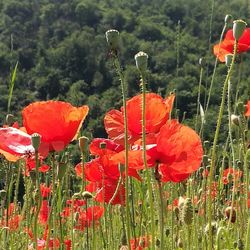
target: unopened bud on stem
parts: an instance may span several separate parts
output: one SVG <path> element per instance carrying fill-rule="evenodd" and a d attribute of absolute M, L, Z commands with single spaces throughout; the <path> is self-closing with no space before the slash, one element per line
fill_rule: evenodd
<path fill-rule="evenodd" d="M 148 56 L 145 52 L 139 51 L 141 52 L 138 52 L 135 56 L 136 65 L 137 69 L 141 72 L 145 72 L 147 68 L 148 60 Z"/>
<path fill-rule="evenodd" d="M 242 35 L 247 25 L 247 23 L 245 21 L 241 20 L 235 20 L 233 23 L 233 35 L 235 39 L 236 40 L 238 41 Z"/>

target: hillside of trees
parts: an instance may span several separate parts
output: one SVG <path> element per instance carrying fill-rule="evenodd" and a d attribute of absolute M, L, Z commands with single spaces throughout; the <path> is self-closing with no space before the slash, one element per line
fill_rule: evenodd
<path fill-rule="evenodd" d="M 206 102 L 215 60 L 211 47 L 218 41 L 224 24 L 224 18 L 226 14 L 230 14 L 236 19 L 244 19 L 250 26 L 250 8 L 249 0 L 187 0 L 108 0 L 104 1 L 98 0 L 0 0 L 0 117 L 2 125 L 6 115 L 11 75 L 17 62 L 18 66 L 16 79 L 10 108 L 10 112 L 20 118 L 20 110 L 32 101 L 54 99 L 68 101 L 77 106 L 85 104 L 89 105 L 90 111 L 85 127 L 84 134 L 93 137 L 106 136 L 103 126 L 103 116 L 110 108 L 119 108 L 121 104 L 121 98 L 120 83 L 112 64 L 105 38 L 105 31 L 112 28 L 120 31 L 121 42 L 119 55 L 124 69 L 128 85 L 127 90 L 129 98 L 140 92 L 139 75 L 135 66 L 134 55 L 141 50 L 149 54 L 148 90 L 153 91 L 165 96 L 171 91 L 175 90 L 177 95 L 176 104 L 180 121 L 185 116 L 186 122 L 192 124 L 195 118 L 200 71 L 199 58 L 204 56 L 206 63 L 202 79 L 201 100 L 202 105 Z M 207 121 L 205 137 L 213 136 L 213 129 L 221 94 L 221 88 L 227 69 L 225 65 L 220 63 L 216 74 Z M 239 93 L 240 98 L 244 103 L 249 97 L 250 70 L 249 72 L 250 55 L 244 53 L 232 79 L 232 87 L 240 86 Z M 229 23 L 228 29 L 233 26 Z"/>

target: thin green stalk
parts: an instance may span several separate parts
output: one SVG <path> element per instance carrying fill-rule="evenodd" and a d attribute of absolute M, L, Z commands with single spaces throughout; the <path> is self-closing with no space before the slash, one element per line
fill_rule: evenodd
<path fill-rule="evenodd" d="M 129 148 L 128 137 L 128 125 L 127 116 L 126 97 L 126 91 L 125 78 L 123 72 L 121 68 L 120 62 L 117 55 L 114 55 L 114 65 L 121 82 L 122 97 L 123 103 L 123 110 L 124 118 L 123 116 L 124 122 L 124 134 L 125 154 L 125 187 L 126 207 L 126 224 L 127 238 L 128 244 L 130 241 L 131 237 L 130 226 L 130 213 L 129 196 L 129 192 L 128 165 L 128 152 Z M 130 250 L 131 248 L 129 243 L 128 245 L 129 249 Z"/>
<path fill-rule="evenodd" d="M 209 245 L 209 250 L 212 250 L 213 246 L 212 242 L 213 238 L 212 233 L 212 193 L 213 177 L 215 168 L 216 158 L 216 146 L 218 141 L 220 128 L 221 126 L 223 113 L 224 111 L 224 107 L 227 89 L 229 80 L 232 74 L 234 63 L 236 57 L 237 51 L 237 41 L 235 41 L 234 48 L 234 52 L 231 65 L 230 65 L 223 87 L 222 96 L 219 113 L 217 121 L 217 124 L 214 138 L 213 143 L 211 157 L 211 161 L 209 177 L 209 191 L 208 208 L 208 212 L 209 232 L 209 241 L 208 239 Z"/>
<path fill-rule="evenodd" d="M 142 71 L 141 76 L 142 98 L 142 136 L 143 156 L 143 161 L 146 172 L 147 183 L 149 194 L 150 209 L 151 219 L 151 225 L 152 243 L 152 249 L 155 249 L 155 218 L 154 211 L 153 196 L 153 192 L 151 182 L 150 173 L 147 164 L 146 145 L 146 83 L 144 74 Z"/>
<path fill-rule="evenodd" d="M 160 211 L 159 215 L 160 229 L 160 249 L 163 250 L 164 250 L 164 208 L 165 210 L 163 199 L 162 184 L 159 179 L 157 182 L 158 182 L 159 195 Z"/>
<path fill-rule="evenodd" d="M 11 112 L 10 111 L 10 106 L 13 93 L 15 83 L 17 70 L 18 64 L 18 62 L 16 62 L 16 64 L 13 72 L 12 72 L 10 85 L 9 88 L 8 104 L 7 105 L 7 113 Z"/>
<path fill-rule="evenodd" d="M 207 103 L 205 99 L 204 106 L 206 107 L 204 113 L 204 120 L 206 120 L 206 116 L 210 101 L 212 91 L 215 78 L 215 75 L 217 67 L 218 62 L 218 58 L 216 58 L 214 65 L 213 73 L 212 76 L 210 85 L 209 90 L 207 101 Z M 224 35 L 227 25 L 226 23 L 225 23 L 222 30 L 220 37 L 219 44 L 219 51 L 220 49 L 220 45 Z M 200 134 L 201 135 L 202 134 L 203 126 L 204 125 L 202 122 L 201 126 L 199 135 Z"/>
<path fill-rule="evenodd" d="M 203 68 L 202 66 L 200 70 L 199 85 L 198 89 L 197 104 L 196 118 L 195 125 L 195 131 L 198 131 L 198 118 L 199 112 L 200 102 L 201 86 L 202 79 L 203 73 Z"/>

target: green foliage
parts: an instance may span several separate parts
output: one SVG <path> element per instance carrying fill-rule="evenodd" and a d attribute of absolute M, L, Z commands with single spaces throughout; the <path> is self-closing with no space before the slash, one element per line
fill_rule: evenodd
<path fill-rule="evenodd" d="M 8 0 L 0 2 L 0 89 L 1 93 L 0 108 L 2 122 L 7 111 L 8 85 L 11 80 L 10 74 L 13 70 L 17 61 L 19 65 L 11 107 L 13 114 L 34 100 L 59 99 L 69 101 L 75 105 L 89 104 L 91 113 L 88 117 L 85 132 L 94 136 L 105 136 L 102 117 L 111 108 L 119 108 L 121 104 L 121 97 L 119 80 L 115 73 L 106 43 L 104 34 L 107 29 L 114 28 L 119 30 L 121 35 L 121 46 L 119 54 L 124 68 L 127 82 L 127 92 L 130 97 L 140 92 L 139 76 L 134 64 L 134 56 L 138 51 L 142 50 L 149 54 L 148 89 L 164 95 L 175 89 L 177 93 L 177 107 L 180 111 L 180 117 L 186 112 L 187 122 L 193 123 L 196 111 L 200 67 L 198 63 L 199 58 L 205 56 L 207 60 L 207 68 L 203 76 L 201 91 L 201 105 L 205 103 L 210 82 L 215 58 L 212 54 L 212 45 L 218 41 L 224 22 L 224 15 L 231 14 L 236 18 L 247 19 L 249 8 L 248 1 L 229 0 L 231 1 L 173 0 L 168 1 L 160 0 L 149 1 L 135 0 L 122 1 L 78 0 L 69 1 L 39 0 Z M 238 89 L 240 100 L 245 101 L 249 96 L 249 81 L 250 75 L 246 65 L 250 57 L 244 55 L 239 82 L 237 75 L 238 69 L 232 81 Z M 212 92 L 210 112 L 215 114 L 220 98 L 221 87 L 226 71 L 225 65 L 220 65 L 215 79 L 215 86 Z M 207 119 L 207 127 L 213 129 L 211 119 Z M 211 133 L 205 135 L 209 138 Z"/>

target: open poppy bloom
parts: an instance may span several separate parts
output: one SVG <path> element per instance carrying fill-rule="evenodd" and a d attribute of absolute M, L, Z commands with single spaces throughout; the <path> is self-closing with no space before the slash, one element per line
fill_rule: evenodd
<path fill-rule="evenodd" d="M 250 117 L 250 100 L 249 100 L 246 105 L 246 109 L 245 116 Z"/>
<path fill-rule="evenodd" d="M 91 143 L 89 148 L 92 155 L 96 155 L 98 157 L 84 164 L 84 175 L 86 180 L 90 182 L 87 189 L 88 191 L 96 193 L 95 199 L 101 202 L 109 202 L 115 192 L 120 177 L 124 178 L 125 171 L 122 172 L 122 176 L 119 167 L 119 162 L 113 161 L 112 158 L 115 155 L 121 153 L 124 148 L 120 145 L 115 143 L 111 140 L 108 139 L 96 138 Z M 116 196 L 112 201 L 112 204 L 124 204 L 124 199 L 125 191 L 124 186 L 120 184 L 119 190 L 121 191 Z M 132 167 L 133 162 L 129 162 L 128 175 L 140 180 L 142 180 L 138 173 L 136 169 Z M 77 176 L 82 177 L 82 164 L 78 163 L 75 168 Z M 104 148 L 100 148 L 100 144 L 104 144 Z"/>
<path fill-rule="evenodd" d="M 157 171 L 160 175 L 160 180 L 163 182 L 173 181 L 174 182 L 179 182 L 184 180 L 189 177 L 190 174 L 197 170 L 200 166 L 202 159 L 203 151 L 201 142 L 200 138 L 195 131 L 190 128 L 186 126 L 182 125 L 175 120 L 171 120 L 171 121 L 162 126 L 159 133 L 157 134 L 156 139 L 154 144 L 149 144 L 146 146 L 147 156 L 148 157 L 147 161 L 148 167 L 157 167 Z M 144 168 L 143 164 L 141 164 L 141 160 L 138 160 L 138 154 L 133 155 L 133 152 L 129 152 L 129 161 L 136 163 L 137 161 L 139 165 L 132 165 L 135 169 L 139 170 Z M 117 155 L 112 157 L 113 161 L 124 163 L 124 154 L 120 153 Z M 137 151 L 142 155 L 141 149 Z M 133 160 L 134 155 L 137 158 Z"/>
<path fill-rule="evenodd" d="M 171 112 L 175 96 L 176 95 L 171 95 L 164 100 L 161 96 L 154 93 L 146 93 L 146 134 L 148 135 L 158 133 L 160 129 L 166 122 L 169 118 L 170 112 Z M 133 142 L 141 138 L 142 132 L 142 93 L 132 98 L 126 102 L 127 113 L 128 131 L 128 139 L 130 144 L 133 144 Z M 111 110 L 105 115 L 104 119 L 104 123 L 106 131 L 111 139 L 115 142 L 122 145 L 124 144 L 124 121 L 123 117 L 124 113 L 122 106 L 121 111 L 117 110 Z"/>
<path fill-rule="evenodd" d="M 12 127 L 7 127 L 5 128 L 0 128 L 0 153 L 4 155 L 7 160 L 12 161 L 14 162 L 23 157 L 34 153 L 35 152 L 33 147 L 31 143 L 31 136 L 20 130 Z"/>
<path fill-rule="evenodd" d="M 26 129 L 28 134 L 37 133 L 41 135 L 41 145 L 39 151 L 47 152 L 50 151 L 59 151 L 65 148 L 76 136 L 84 120 L 87 115 L 89 110 L 88 106 L 83 106 L 78 108 L 73 106 L 69 103 L 58 101 L 44 101 L 33 103 L 24 108 L 22 112 L 23 124 Z"/>
<path fill-rule="evenodd" d="M 221 62 L 225 62 L 225 55 L 229 54 L 233 54 L 234 46 L 234 42 L 235 40 L 233 36 L 233 30 L 231 29 L 229 30 L 228 30 L 223 41 L 220 43 L 215 45 L 213 49 L 214 54 Z M 246 28 L 243 33 L 238 42 L 238 48 L 237 53 L 241 53 L 250 50 L 250 28 Z"/>

